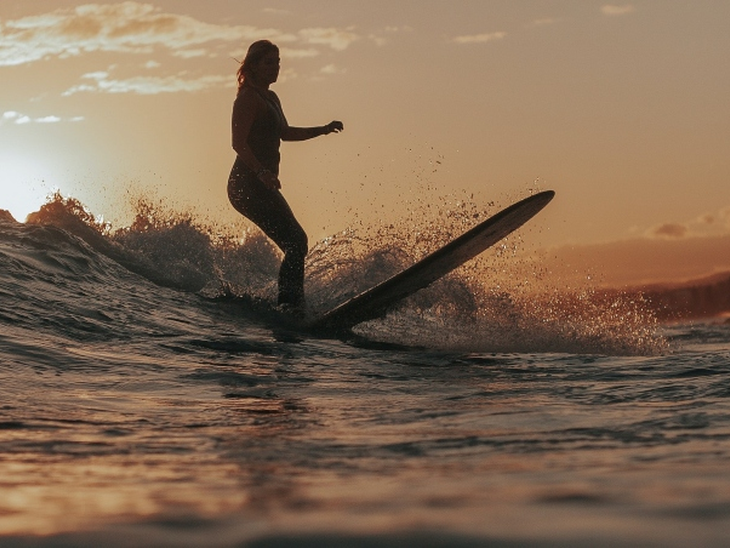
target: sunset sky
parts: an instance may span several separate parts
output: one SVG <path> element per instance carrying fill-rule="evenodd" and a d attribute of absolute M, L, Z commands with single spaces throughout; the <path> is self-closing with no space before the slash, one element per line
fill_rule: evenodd
<path fill-rule="evenodd" d="M 225 186 L 234 155 L 230 145 L 230 113 L 238 63 L 251 41 L 268 37 L 282 48 L 282 74 L 275 87 L 291 125 L 322 125 L 335 118 L 344 121 L 345 132 L 308 142 L 283 144 L 282 179 L 284 193 L 313 242 L 350 226 L 398 219 L 405 211 L 467 200 L 486 210 L 492 202 L 505 206 L 537 188 L 557 190 L 557 198 L 541 216 L 534 238 L 542 245 L 593 244 L 643 238 L 671 241 L 730 238 L 730 32 L 730 3 L 726 0 L 638 0 L 614 3 L 588 0 L 273 0 L 173 0 L 137 1 L 0 0 L 0 205 L 21 220 L 54 189 L 80 200 L 94 213 L 120 225 L 130 220 L 130 202 L 140 196 L 226 223 L 238 218 L 226 199 Z M 730 266 L 730 258 L 718 251 L 716 263 L 702 266 L 706 271 Z"/>

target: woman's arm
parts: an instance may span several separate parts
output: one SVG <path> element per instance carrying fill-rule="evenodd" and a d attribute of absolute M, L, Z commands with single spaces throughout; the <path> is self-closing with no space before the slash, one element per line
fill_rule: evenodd
<path fill-rule="evenodd" d="M 281 139 L 284 141 L 301 141 L 311 139 L 319 136 L 342 131 L 344 128 L 343 123 L 339 121 L 333 121 L 324 126 L 308 127 L 301 127 L 289 126 L 285 116 L 278 96 L 273 91 L 269 91 L 279 107 L 279 110 L 282 116 L 283 123 L 281 133 Z"/>
<path fill-rule="evenodd" d="M 338 121 L 333 121 L 324 126 L 310 127 L 294 127 L 286 125 L 282 130 L 281 138 L 285 141 L 300 141 L 310 139 L 318 136 L 325 135 L 335 132 L 341 132 L 344 128 L 342 122 Z"/>

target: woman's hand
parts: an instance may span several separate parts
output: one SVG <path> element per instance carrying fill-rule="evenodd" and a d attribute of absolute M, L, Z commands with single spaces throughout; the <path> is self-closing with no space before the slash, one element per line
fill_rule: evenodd
<path fill-rule="evenodd" d="M 263 182 L 265 186 L 271 190 L 276 190 L 281 189 L 281 184 L 277 176 L 272 172 L 267 169 L 261 169 L 257 174 L 258 178 Z"/>
<path fill-rule="evenodd" d="M 327 135 L 334 132 L 338 133 L 344 129 L 343 123 L 340 121 L 332 121 L 324 127 L 324 134 Z"/>

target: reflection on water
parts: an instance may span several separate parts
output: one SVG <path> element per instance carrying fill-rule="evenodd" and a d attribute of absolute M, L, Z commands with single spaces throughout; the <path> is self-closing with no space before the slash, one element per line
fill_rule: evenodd
<path fill-rule="evenodd" d="M 3 370 L 3 400 L 0 444 L 3 496 L 0 502 L 0 530 L 3 535 L 76 532 L 82 546 L 84 531 L 103 530 L 113 537 L 121 526 L 130 540 L 151 528 L 164 541 L 193 546 L 212 533 L 221 547 L 266 536 L 275 545 L 304 542 L 337 545 L 345 536 L 384 533 L 391 543 L 404 531 L 443 531 L 445 544 L 470 545 L 470 538 L 581 539 L 605 535 L 618 541 L 651 538 L 675 543 L 695 534 L 701 524 L 708 544 L 727 529 L 730 512 L 726 472 L 730 432 L 727 402 L 708 403 L 727 381 L 727 370 L 697 369 L 686 357 L 605 358 L 564 355 L 474 355 L 358 348 L 334 341 L 305 341 L 294 345 L 256 336 L 236 344 L 233 337 L 203 345 L 199 339 L 179 338 L 162 341 L 166 349 L 175 348 L 175 363 L 162 364 L 149 346 L 146 353 L 75 351 L 76 365 L 52 373 L 17 366 Z"/>

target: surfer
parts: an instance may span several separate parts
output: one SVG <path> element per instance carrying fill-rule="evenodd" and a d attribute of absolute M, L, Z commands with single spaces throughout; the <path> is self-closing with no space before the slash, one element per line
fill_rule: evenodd
<path fill-rule="evenodd" d="M 269 88 L 278 78 L 280 67 L 279 48 L 267 39 L 252 43 L 237 73 L 238 89 L 232 112 L 232 145 L 237 155 L 228 182 L 228 198 L 235 209 L 258 226 L 284 253 L 278 280 L 278 304 L 283 308 L 302 314 L 304 305 L 304 262 L 308 249 L 307 235 L 280 191 L 279 169 L 281 141 L 301 141 L 343 130 L 343 122 L 335 121 L 320 127 L 296 127 L 288 125 L 278 96 Z"/>

